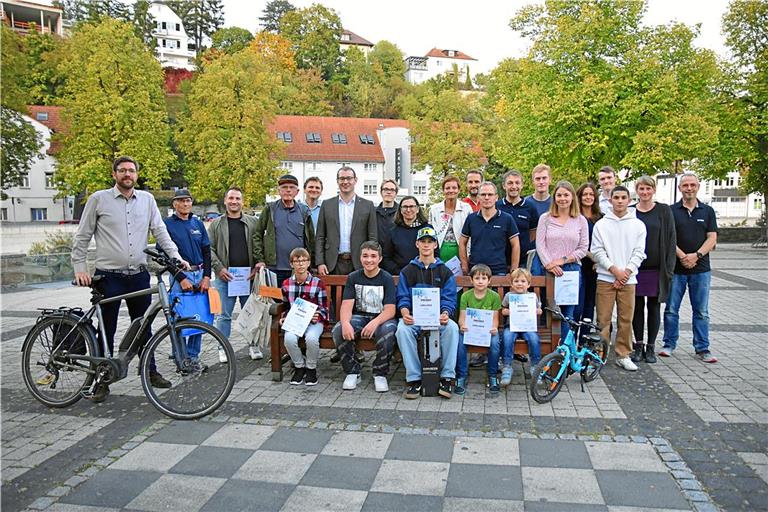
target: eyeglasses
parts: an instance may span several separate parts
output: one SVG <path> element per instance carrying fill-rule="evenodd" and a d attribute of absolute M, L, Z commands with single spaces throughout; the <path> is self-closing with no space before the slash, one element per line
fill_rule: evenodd
<path fill-rule="evenodd" d="M 382 188 L 381 191 L 384 192 L 397 192 L 397 189 L 391 188 Z"/>
<path fill-rule="evenodd" d="M 339 177 L 338 176 L 337 181 L 342 182 L 350 182 L 355 180 L 355 177 Z"/>
<path fill-rule="evenodd" d="M 121 174 L 131 173 L 136 174 L 138 171 L 136 169 L 130 168 L 118 168 L 117 170 L 116 168 L 116 173 Z"/>
<path fill-rule="evenodd" d="M 402 210 L 411 209 L 416 209 L 419 207 L 416 205 L 402 205 L 401 208 Z"/>

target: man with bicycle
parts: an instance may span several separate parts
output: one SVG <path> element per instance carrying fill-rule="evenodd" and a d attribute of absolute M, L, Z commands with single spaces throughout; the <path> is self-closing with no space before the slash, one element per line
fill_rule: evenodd
<path fill-rule="evenodd" d="M 86 259 L 91 238 L 96 238 L 96 275 L 102 276 L 99 286 L 106 298 L 149 288 L 150 280 L 145 252 L 149 233 L 153 234 L 159 246 L 171 257 L 181 260 L 178 250 L 167 231 L 154 198 L 149 192 L 134 189 L 138 178 L 139 164 L 130 156 L 122 156 L 115 159 L 112 166 L 112 177 L 116 181 L 113 188 L 98 191 L 91 195 L 86 203 L 75 238 L 72 253 L 72 261 L 75 273 L 75 282 L 80 286 L 89 286 L 92 280 L 88 271 Z M 120 301 L 102 305 L 102 321 L 110 354 L 114 353 L 114 337 L 117 325 Z M 151 295 L 145 295 L 125 300 L 132 320 L 143 315 L 151 303 Z M 150 373 L 150 382 L 153 387 L 169 388 L 172 384 L 158 373 L 153 360 Z M 104 401 L 110 392 L 107 384 L 101 384 L 90 398 L 95 402 Z"/>

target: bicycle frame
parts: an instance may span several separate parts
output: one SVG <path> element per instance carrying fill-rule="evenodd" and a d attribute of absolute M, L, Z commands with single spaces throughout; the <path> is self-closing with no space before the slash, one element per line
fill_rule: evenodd
<path fill-rule="evenodd" d="M 578 348 L 575 341 L 575 330 L 573 324 L 568 319 L 564 318 L 561 320 L 569 323 L 569 330 L 564 341 L 561 341 L 556 350 L 563 354 L 566 364 L 562 366 L 554 380 L 558 381 L 562 378 L 566 369 L 570 369 L 570 373 L 574 373 L 581 372 L 585 367 L 584 363 L 587 355 L 598 360 L 603 361 L 595 352 L 585 346 Z"/>

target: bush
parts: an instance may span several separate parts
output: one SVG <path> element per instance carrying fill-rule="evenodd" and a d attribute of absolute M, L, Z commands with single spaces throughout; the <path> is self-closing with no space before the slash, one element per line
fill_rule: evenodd
<path fill-rule="evenodd" d="M 56 254 L 61 253 L 71 253 L 74 242 L 74 232 L 54 232 L 52 233 L 46 232 L 46 239 L 42 242 L 34 242 L 27 253 L 31 255 Z"/>

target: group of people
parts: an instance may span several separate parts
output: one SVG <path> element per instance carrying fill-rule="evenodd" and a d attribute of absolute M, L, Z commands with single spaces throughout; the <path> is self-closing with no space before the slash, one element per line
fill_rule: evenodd
<path fill-rule="evenodd" d="M 174 290 L 218 288 L 223 310 L 216 318 L 216 327 L 229 338 L 235 302 L 245 303 L 249 295 L 229 296 L 227 289 L 232 267 L 267 268 L 277 274 L 288 308 L 298 297 L 318 306 L 303 337 L 306 350 L 300 350 L 298 335 L 285 332 L 285 345 L 295 367 L 290 384 L 316 386 L 319 339 L 326 325 L 335 322 L 331 332 L 346 376 L 342 389 L 354 390 L 360 382 L 361 363 L 354 344 L 358 338 L 374 338 L 377 347 L 373 367 L 375 391 L 387 392 L 390 357 L 397 342 L 406 371 L 406 399 L 421 395 L 422 370 L 416 342 L 421 328 L 414 321 L 412 295 L 415 288 L 439 288 L 440 395 L 446 398 L 466 390 L 468 367 L 485 363 L 469 362 L 463 341 L 467 308 L 495 310 L 488 361 L 488 384 L 492 393 L 511 381 L 514 340 L 519 336 L 527 341 L 532 365 L 541 357 L 536 332 L 514 333 L 502 327 L 513 295 L 529 293 L 531 276 L 578 271 L 580 280 L 578 304 L 559 306 L 566 317 L 593 318 L 594 308 L 605 337 L 610 336 L 613 311 L 617 307 L 616 362 L 624 369 L 634 371 L 640 361 L 655 362 L 655 344 L 660 326 L 660 303 L 666 303 L 664 345 L 657 355 L 669 357 L 678 344 L 680 303 L 687 287 L 693 308 L 693 344 L 703 362 L 717 362 L 709 350 L 708 326 L 709 254 L 715 247 L 717 227 L 713 209 L 697 200 L 699 182 L 695 174 L 682 174 L 678 184 L 683 198 L 671 207 L 654 201 L 655 181 L 646 175 L 636 181 L 637 203 L 631 206 L 630 191 L 616 184 L 616 172 L 608 166 L 598 171 L 600 188 L 589 182 L 576 189 L 566 180 L 556 183 L 550 195 L 551 169 L 542 163 L 531 171 L 535 194 L 523 198 L 524 174 L 512 169 L 502 178 L 503 198 L 478 169 L 465 174 L 468 196 L 460 199 L 461 179 L 450 175 L 441 180 L 443 199 L 425 210 L 414 195 L 397 200 L 398 184 L 391 179 L 381 183 L 379 206 L 356 194 L 356 170 L 344 165 L 337 172 L 338 195 L 321 201 L 323 182 L 314 176 L 303 182 L 304 201 L 298 200 L 299 181 L 289 173 L 278 178 L 279 199 L 266 205 L 257 217 L 243 213 L 243 191 L 231 186 L 224 196 L 225 214 L 215 219 L 207 228 L 192 212 L 193 197 L 186 189 L 178 189 L 172 200 L 174 213 L 164 221 L 151 194 L 135 189 L 140 165 L 131 157 L 119 157 L 112 166 L 115 187 L 94 193 L 87 201 L 72 253 L 76 281 L 83 286 L 91 281 L 85 264 L 90 239 L 96 239 L 96 273 L 104 276 L 104 293 L 110 297 L 150 286 L 143 249 L 150 231 L 163 251 L 183 261 L 188 270 L 175 278 Z M 339 307 L 331 304 L 321 278 L 326 275 L 348 276 Z M 108 347 L 112 350 L 119 303 L 105 307 L 104 319 Z M 509 292 L 502 298 L 487 286 L 492 276 L 509 276 Z M 141 316 L 149 305 L 148 297 L 127 300 L 130 318 Z M 458 270 L 471 277 L 473 289 L 460 295 L 454 275 Z M 194 362 L 200 351 L 199 340 L 188 339 L 188 351 Z M 156 372 L 151 375 L 152 386 L 165 387 L 169 382 Z M 248 347 L 252 360 L 264 357 L 257 345 Z M 226 362 L 226 354 L 219 352 L 220 362 Z M 496 378 L 501 360 L 501 379 Z"/>

